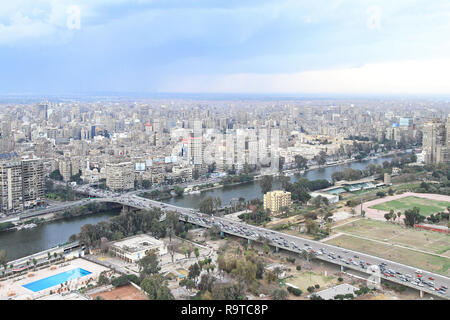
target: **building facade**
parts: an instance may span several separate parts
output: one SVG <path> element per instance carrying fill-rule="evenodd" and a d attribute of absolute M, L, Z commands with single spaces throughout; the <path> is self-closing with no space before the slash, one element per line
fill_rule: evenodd
<path fill-rule="evenodd" d="M 129 190 L 134 188 L 135 173 L 134 172 L 134 166 L 132 162 L 122 162 L 120 163 L 108 163 L 106 166 L 106 186 L 110 189 L 115 191 L 122 190 Z"/>
<path fill-rule="evenodd" d="M 264 195 L 264 209 L 270 209 L 271 213 L 273 214 L 277 214 L 280 212 L 280 208 L 288 206 L 292 205 L 291 204 L 291 193 L 285 191 L 279 190 L 275 191 L 273 191 L 269 192 Z"/>
<path fill-rule="evenodd" d="M 26 208 L 30 208 L 43 203 L 45 199 L 45 188 L 43 164 L 40 159 L 21 159 L 17 155 L 0 158 L 0 212 L 8 214 L 12 214 L 20 212 Z"/>

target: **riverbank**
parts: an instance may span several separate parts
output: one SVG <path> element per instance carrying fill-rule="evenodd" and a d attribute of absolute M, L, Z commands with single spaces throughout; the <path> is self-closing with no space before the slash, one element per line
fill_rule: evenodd
<path fill-rule="evenodd" d="M 100 214 L 106 212 L 115 212 L 120 213 L 121 205 L 117 204 L 101 203 L 103 204 L 91 204 L 90 207 L 86 206 L 82 206 L 70 209 L 71 210 L 64 210 L 64 212 L 57 212 L 44 214 L 39 216 L 40 217 L 35 216 L 22 219 L 15 222 L 11 222 L 10 228 L 1 229 L 0 232 L 5 232 L 18 231 L 26 229 L 31 229 L 45 223 L 48 223 L 60 220 L 73 218 L 82 217 L 95 214 Z M 88 210 L 83 211 L 78 209 L 85 208 Z M 25 226 L 29 226 L 34 224 L 36 226 L 30 227 L 23 227 Z"/>

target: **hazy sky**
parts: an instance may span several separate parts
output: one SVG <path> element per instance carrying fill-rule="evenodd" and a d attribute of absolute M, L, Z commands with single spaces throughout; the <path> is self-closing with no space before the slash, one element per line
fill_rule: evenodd
<path fill-rule="evenodd" d="M 450 94 L 450 0 L 391 0 L 387 1 L 351 0 L 285 0 L 222 0 L 6 0 L 0 2 L 0 93 L 66 93 L 107 91 L 128 92 L 148 92 L 263 93 Z"/>

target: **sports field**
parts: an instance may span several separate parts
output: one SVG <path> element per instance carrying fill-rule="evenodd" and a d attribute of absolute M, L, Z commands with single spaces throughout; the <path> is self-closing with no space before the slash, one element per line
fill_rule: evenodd
<path fill-rule="evenodd" d="M 450 235 L 431 231 L 408 228 L 403 225 L 383 222 L 377 220 L 359 219 L 357 221 L 340 226 L 333 229 L 334 231 L 366 238 L 406 247 L 431 253 L 443 255 L 450 258 Z"/>
<path fill-rule="evenodd" d="M 418 207 L 420 210 L 420 214 L 424 216 L 428 216 L 437 212 L 446 211 L 447 207 L 450 206 L 450 202 L 434 200 L 412 196 L 402 198 L 382 203 L 369 207 L 374 209 L 386 211 L 394 210 L 395 211 L 412 209 L 414 207 Z"/>
<path fill-rule="evenodd" d="M 429 254 L 415 251 L 408 249 L 381 243 L 376 241 L 357 238 L 350 235 L 341 235 L 325 242 L 328 244 L 335 245 L 352 250 L 353 250 L 380 257 L 386 259 L 423 269 L 447 276 L 450 276 L 450 259 Z"/>

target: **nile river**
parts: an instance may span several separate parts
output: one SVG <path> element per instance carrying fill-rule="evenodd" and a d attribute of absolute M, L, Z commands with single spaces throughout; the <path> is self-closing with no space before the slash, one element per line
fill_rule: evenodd
<path fill-rule="evenodd" d="M 7 249 L 7 257 L 9 261 L 23 257 L 37 252 L 42 251 L 66 242 L 71 235 L 79 232 L 82 225 L 87 224 L 94 224 L 98 222 L 107 220 L 113 216 L 119 214 L 116 212 L 102 213 L 80 217 L 69 218 L 42 224 L 32 229 L 6 232 L 0 232 L 0 249 Z M 222 205 L 226 205 L 234 198 L 244 197 L 247 201 L 256 198 L 262 198 L 261 190 L 257 181 L 243 184 L 205 191 L 200 194 L 187 195 L 167 200 L 166 202 L 180 206 L 193 208 L 197 208 L 201 199 L 207 196 L 220 197 L 222 200 Z M 330 180 L 333 172 L 340 171 L 345 168 L 360 169 L 364 169 L 369 163 L 380 164 L 384 161 L 390 161 L 394 156 L 389 156 L 376 159 L 354 162 L 348 164 L 309 170 L 302 176 L 311 180 L 322 179 L 326 179 Z M 277 178 L 274 178 L 274 189 L 280 186 Z M 296 176 L 291 176 L 291 183 L 297 180 Z"/>

